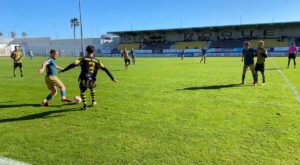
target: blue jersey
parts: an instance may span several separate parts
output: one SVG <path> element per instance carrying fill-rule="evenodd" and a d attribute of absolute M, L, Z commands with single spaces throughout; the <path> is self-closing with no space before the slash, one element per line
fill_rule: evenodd
<path fill-rule="evenodd" d="M 202 49 L 202 55 L 206 55 L 206 50 L 204 49 Z"/>
<path fill-rule="evenodd" d="M 55 61 L 53 58 L 49 58 L 48 62 L 50 63 L 47 65 L 47 77 L 50 76 L 56 76 L 57 71 Z"/>
<path fill-rule="evenodd" d="M 129 53 L 132 58 L 136 57 L 134 55 L 134 53 L 131 49 L 130 53 Z"/>
<path fill-rule="evenodd" d="M 250 65 L 254 64 L 254 58 L 256 55 L 256 51 L 252 48 L 251 48 L 247 50 L 244 49 L 243 51 L 244 61 L 244 65 Z"/>

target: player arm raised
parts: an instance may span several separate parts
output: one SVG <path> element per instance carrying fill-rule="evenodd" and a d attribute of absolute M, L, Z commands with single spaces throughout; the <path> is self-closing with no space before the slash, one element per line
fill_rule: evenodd
<path fill-rule="evenodd" d="M 82 61 L 82 58 L 81 58 L 79 59 L 78 59 L 73 63 L 69 65 L 65 68 L 60 68 L 62 69 L 58 72 L 62 73 L 74 68 L 80 65 Z"/>
<path fill-rule="evenodd" d="M 103 70 L 110 78 L 112 81 L 117 82 L 118 82 L 114 77 L 110 71 L 102 64 L 100 62 L 100 66 L 99 69 Z"/>
<path fill-rule="evenodd" d="M 48 60 L 44 62 L 38 71 L 40 74 L 44 74 L 42 73 L 44 72 L 47 65 L 49 65 L 49 61 Z"/>
<path fill-rule="evenodd" d="M 60 71 L 64 69 L 64 68 L 61 67 L 57 65 L 55 65 L 58 70 Z"/>

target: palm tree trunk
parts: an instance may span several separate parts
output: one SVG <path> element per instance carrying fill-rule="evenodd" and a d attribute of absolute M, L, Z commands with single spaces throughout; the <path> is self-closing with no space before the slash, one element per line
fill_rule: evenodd
<path fill-rule="evenodd" d="M 73 32 L 74 30 L 74 39 L 76 39 L 76 27 L 74 25 L 73 29 L 74 28 Z"/>

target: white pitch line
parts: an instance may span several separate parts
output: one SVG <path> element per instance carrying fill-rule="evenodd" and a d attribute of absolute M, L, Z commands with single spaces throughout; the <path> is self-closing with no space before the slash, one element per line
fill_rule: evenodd
<path fill-rule="evenodd" d="M 300 96 L 296 89 L 289 80 L 283 72 L 279 67 L 275 61 L 271 58 L 271 60 L 275 66 L 277 70 L 286 82 L 290 88 L 293 93 L 296 97 L 297 102 L 300 104 Z"/>
<path fill-rule="evenodd" d="M 3 157 L 0 157 L 0 165 L 32 165 L 27 163 L 22 162 L 7 158 Z"/>

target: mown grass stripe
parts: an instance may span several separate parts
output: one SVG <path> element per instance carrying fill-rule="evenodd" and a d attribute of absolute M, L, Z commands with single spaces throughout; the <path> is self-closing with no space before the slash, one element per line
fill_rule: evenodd
<path fill-rule="evenodd" d="M 0 165 L 30 165 L 30 164 L 22 162 L 7 158 L 3 157 L 0 157 Z"/>
<path fill-rule="evenodd" d="M 272 61 L 275 66 L 277 70 L 286 82 L 291 90 L 295 96 L 298 103 L 300 104 L 300 96 L 296 89 L 292 84 L 287 77 L 279 67 L 277 63 L 272 59 L 271 61 Z"/>

